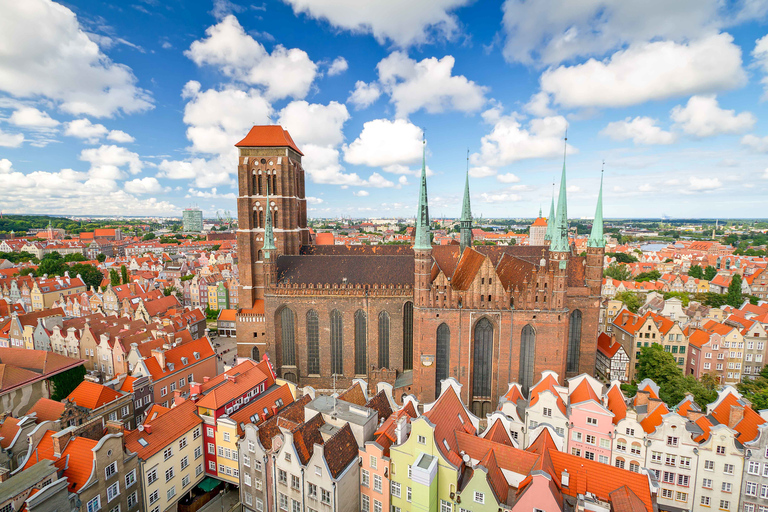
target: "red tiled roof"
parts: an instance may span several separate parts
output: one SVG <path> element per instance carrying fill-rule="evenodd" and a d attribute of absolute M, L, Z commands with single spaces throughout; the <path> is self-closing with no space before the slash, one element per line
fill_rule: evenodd
<path fill-rule="evenodd" d="M 435 425 L 434 433 L 435 441 L 440 451 L 455 467 L 461 465 L 461 459 L 458 454 L 455 435 L 463 431 L 473 435 L 477 432 L 464 406 L 452 386 L 448 386 L 429 411 L 425 412 L 423 416 Z"/>
<path fill-rule="evenodd" d="M 197 409 L 194 402 L 187 400 L 174 407 L 169 411 L 160 415 L 153 420 L 145 421 L 144 431 L 136 430 L 125 432 L 125 445 L 129 450 L 138 454 L 141 459 L 146 460 L 156 453 L 162 450 L 171 442 L 184 435 L 198 425 L 202 424 L 202 420 L 196 413 Z M 144 445 L 138 441 L 144 439 Z M 150 428 L 145 428 L 148 423 Z"/>
<path fill-rule="evenodd" d="M 621 390 L 619 385 L 616 383 L 611 386 L 606 395 L 607 397 L 607 407 L 614 415 L 612 420 L 615 425 L 617 423 L 626 417 L 627 409 L 625 398 Z"/>
<path fill-rule="evenodd" d="M 591 400 L 601 404 L 601 400 L 600 399 L 586 378 L 584 378 L 580 384 L 572 391 L 569 398 L 570 405 L 577 404 Z"/>
<path fill-rule="evenodd" d="M 469 455 L 473 460 L 482 460 L 490 450 L 495 453 L 496 462 L 502 469 L 522 475 L 527 475 L 531 470 L 538 459 L 539 455 L 507 445 L 495 442 L 489 439 L 478 437 L 469 433 L 459 431 L 455 431 L 455 444 L 457 448 L 457 452 L 462 451 Z"/>
<path fill-rule="evenodd" d="M 241 373 L 239 372 L 233 374 L 231 369 L 227 373 L 233 380 L 225 379 L 220 385 L 210 389 L 204 395 L 197 403 L 198 407 L 216 410 L 260 384 L 268 381 L 268 377 L 264 373 L 257 365 Z"/>
<path fill-rule="evenodd" d="M 670 412 L 666 405 L 663 403 L 661 403 L 649 414 L 640 423 L 643 429 L 647 433 L 653 433 L 656 429 L 662 422 L 662 416 Z"/>
<path fill-rule="evenodd" d="M 525 399 L 520 389 L 519 384 L 512 384 L 510 388 L 505 396 L 506 399 L 516 405 L 519 399 Z"/>
<path fill-rule="evenodd" d="M 293 443 L 302 465 L 306 465 L 313 454 L 315 444 L 323 445 L 323 438 L 320 432 L 320 428 L 325 424 L 322 414 L 318 413 L 317 415 L 292 429 L 291 432 L 293 436 Z"/>
<path fill-rule="evenodd" d="M 497 419 L 482 435 L 482 437 L 496 443 L 513 446 L 513 443 L 502 421 Z"/>
<path fill-rule="evenodd" d="M 36 422 L 40 423 L 43 421 L 55 421 L 60 419 L 65 409 L 65 406 L 63 402 L 56 401 L 46 398 L 40 398 L 28 412 L 28 415 L 36 412 Z"/>
<path fill-rule="evenodd" d="M 78 406 L 94 410 L 106 404 L 114 401 L 123 396 L 112 389 L 97 383 L 86 381 L 82 381 L 70 394 L 67 399 Z"/>
<path fill-rule="evenodd" d="M 259 439 L 262 446 L 267 450 L 271 450 L 273 438 L 280 433 L 279 420 L 284 420 L 291 423 L 297 424 L 304 420 L 304 406 L 311 401 L 311 396 L 307 394 L 280 410 L 276 416 L 273 416 L 265 421 L 259 426 L 258 431 Z"/>
<path fill-rule="evenodd" d="M 360 383 L 355 383 L 349 388 L 340 394 L 337 399 L 360 406 L 364 406 L 366 403 L 365 395 Z"/>
<path fill-rule="evenodd" d="M 565 416 L 566 412 L 566 406 L 560 395 L 557 391 L 556 387 L 558 384 L 553 375 L 548 374 L 533 388 L 532 388 L 529 394 L 531 407 L 538 402 L 540 394 L 545 391 L 550 391 L 554 396 L 559 409 Z"/>
<path fill-rule="evenodd" d="M 49 429 L 43 436 L 24 467 L 25 470 L 43 459 L 52 460 L 58 468 L 63 471 L 63 476 L 68 478 L 68 492 L 78 492 L 89 480 L 94 467 L 93 450 L 98 443 L 94 440 L 83 437 L 72 438 L 67 444 L 60 457 L 55 456 L 53 450 L 53 441 L 52 436 L 55 432 Z"/>
<path fill-rule="evenodd" d="M 344 426 L 324 443 L 324 448 L 323 453 L 331 475 L 335 480 L 342 472 L 346 468 L 358 458 L 358 445 L 352 431 L 348 421 Z"/>
<path fill-rule="evenodd" d="M 5 449 L 9 447 L 19 430 L 19 425 L 18 427 L 19 420 L 13 417 L 8 416 L 3 422 L 0 426 L 0 446 Z"/>
<path fill-rule="evenodd" d="M 612 358 L 618 351 L 621 346 L 621 344 L 617 342 L 612 344 L 612 337 L 606 333 L 601 333 L 598 338 L 598 350 L 609 358 Z"/>
<path fill-rule="evenodd" d="M 253 126 L 245 138 L 235 145 L 237 147 L 290 147 L 298 153 L 303 156 L 303 153 L 297 147 L 287 130 L 278 125 L 271 125 Z"/>
<path fill-rule="evenodd" d="M 732 407 L 743 408 L 743 418 L 737 423 L 732 428 L 738 432 L 737 438 L 742 444 L 753 440 L 757 437 L 758 431 L 758 426 L 766 422 L 764 419 L 750 407 L 740 402 L 734 393 L 729 392 L 711 412 L 711 415 L 720 423 L 728 426 L 731 417 Z"/>
<path fill-rule="evenodd" d="M 267 391 L 260 396 L 254 401 L 243 407 L 236 412 L 232 413 L 229 417 L 237 423 L 238 434 L 242 435 L 242 424 L 251 423 L 258 425 L 278 412 L 293 403 L 293 396 L 287 383 L 283 385 Z M 278 407 L 278 403 L 283 404 Z"/>
<path fill-rule="evenodd" d="M 158 361 L 155 357 L 147 357 L 144 362 L 154 382 L 186 369 L 210 357 L 213 357 L 215 353 L 208 339 L 204 337 L 188 343 L 182 344 L 165 351 L 164 355 L 166 364 L 165 368 L 161 368 Z M 196 351 L 199 355 L 199 359 L 195 358 L 194 354 Z M 183 363 L 182 358 L 186 358 L 187 364 Z M 169 363 L 174 365 L 172 371 Z"/>

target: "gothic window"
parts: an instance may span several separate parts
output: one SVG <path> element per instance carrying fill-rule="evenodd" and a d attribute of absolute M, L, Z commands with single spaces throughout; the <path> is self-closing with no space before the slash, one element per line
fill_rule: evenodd
<path fill-rule="evenodd" d="M 262 176 L 260 173 L 257 177 L 258 189 L 258 195 L 262 196 Z"/>
<path fill-rule="evenodd" d="M 259 361 L 260 357 L 259 348 L 257 347 L 253 347 L 252 352 L 252 359 L 255 361 Z"/>
<path fill-rule="evenodd" d="M 271 214 L 272 224 L 274 228 L 277 228 L 278 226 L 278 218 L 277 211 L 273 209 L 271 209 Z"/>
<path fill-rule="evenodd" d="M 521 343 L 519 363 L 519 380 L 524 394 L 527 394 L 529 389 L 534 384 L 534 369 L 536 335 L 532 325 L 527 325 L 522 329 L 521 338 Z"/>
<path fill-rule="evenodd" d="M 366 328 L 366 316 L 364 310 L 358 310 L 355 314 L 355 374 L 359 375 L 366 374 L 367 370 L 367 351 Z"/>
<path fill-rule="evenodd" d="M 582 314 L 580 310 L 575 310 L 570 314 L 568 343 L 567 354 L 567 362 L 566 371 L 578 373 L 579 369 L 580 344 L 581 334 Z"/>
<path fill-rule="evenodd" d="M 307 373 L 313 375 L 318 375 L 320 372 L 319 349 L 319 321 L 317 311 L 311 310 L 307 312 L 306 319 L 307 329 L 306 327 L 307 337 Z"/>
<path fill-rule="evenodd" d="M 332 310 L 330 317 L 331 357 L 331 370 L 332 374 L 341 375 L 343 374 L 343 337 L 342 332 L 343 328 L 342 317 L 341 313 L 337 310 Z"/>
<path fill-rule="evenodd" d="M 272 177 L 272 186 L 271 191 L 272 189 L 273 194 L 277 195 L 277 178 L 276 174 L 273 174 Z"/>
<path fill-rule="evenodd" d="M 378 356 L 379 368 L 389 368 L 390 363 L 389 352 L 390 319 L 389 314 L 385 311 L 379 312 L 378 323 Z"/>
<path fill-rule="evenodd" d="M 409 301 L 405 303 L 403 311 L 403 370 L 413 370 L 413 302 Z"/>
<path fill-rule="evenodd" d="M 478 397 L 490 397 L 491 393 L 492 349 L 493 347 L 493 327 L 491 323 L 487 318 L 483 318 L 476 324 L 474 332 L 473 379 L 473 396 Z"/>
<path fill-rule="evenodd" d="M 263 210 L 260 210 L 258 213 L 258 226 L 256 227 L 264 227 L 264 214 Z"/>
<path fill-rule="evenodd" d="M 440 393 L 441 381 L 448 378 L 448 372 L 450 360 L 450 330 L 447 324 L 443 323 L 437 328 L 436 345 L 435 378 L 435 396 L 438 397 Z"/>
<path fill-rule="evenodd" d="M 295 339 L 294 335 L 295 331 L 294 320 L 294 314 L 289 308 L 285 307 L 280 311 L 281 329 L 282 363 L 284 366 L 295 366 Z"/>

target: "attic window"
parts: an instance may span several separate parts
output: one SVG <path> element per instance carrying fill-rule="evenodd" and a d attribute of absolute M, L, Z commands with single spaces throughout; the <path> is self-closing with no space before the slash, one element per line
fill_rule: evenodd
<path fill-rule="evenodd" d="M 183 365 L 187 365 L 188 363 L 188 358 L 184 357 L 183 358 L 182 356 L 181 361 Z"/>
<path fill-rule="evenodd" d="M 146 447 L 148 446 L 148 442 L 143 438 L 139 438 L 138 441 L 138 442 L 142 447 Z"/>
<path fill-rule="evenodd" d="M 200 353 L 198 352 L 193 352 L 193 354 L 196 360 L 199 360 L 200 358 Z"/>
<path fill-rule="evenodd" d="M 172 363 L 167 363 L 167 365 L 170 371 L 174 371 L 174 364 Z"/>

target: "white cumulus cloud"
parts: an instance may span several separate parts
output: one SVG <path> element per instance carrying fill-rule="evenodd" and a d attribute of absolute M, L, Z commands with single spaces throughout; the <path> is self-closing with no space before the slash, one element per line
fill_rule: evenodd
<path fill-rule="evenodd" d="M 20 147 L 23 143 L 25 139 L 23 134 L 14 134 L 5 132 L 0 129 L 0 147 Z"/>
<path fill-rule="evenodd" d="M 447 55 L 440 60 L 434 57 L 416 61 L 409 58 L 404 52 L 396 51 L 378 63 L 377 68 L 381 85 L 390 96 L 390 100 L 395 106 L 397 117 L 406 117 L 410 114 L 422 109 L 429 113 L 438 113 L 448 110 L 454 110 L 464 112 L 474 112 L 482 108 L 486 100 L 485 95 L 487 88 L 479 85 L 462 75 L 452 75 L 455 62 L 454 56 Z"/>
<path fill-rule="evenodd" d="M 96 143 L 102 137 L 108 134 L 108 130 L 103 124 L 93 124 L 88 118 L 82 118 L 66 123 L 65 128 L 64 135 L 84 139 L 91 143 Z"/>
<path fill-rule="evenodd" d="M 76 115 L 85 114 L 97 117 L 110 117 L 119 112 L 128 113 L 140 112 L 152 108 L 151 95 L 136 85 L 136 78 L 129 67 L 114 62 L 102 52 L 83 30 L 73 12 L 61 4 L 48 0 L 26 0 L 4 3 L 0 20 L 0 48 L 4 48 L 0 61 L 0 90 L 20 98 L 44 96 L 56 102 L 63 111 Z"/>
<path fill-rule="evenodd" d="M 634 118 L 629 118 L 619 121 L 610 122 L 599 134 L 607 136 L 616 141 L 632 140 L 634 144 L 641 145 L 670 144 L 677 140 L 674 134 L 664 130 L 656 125 L 657 120 L 647 117 L 638 116 Z"/>
<path fill-rule="evenodd" d="M 138 195 L 151 194 L 155 194 L 162 191 L 162 186 L 156 178 L 152 177 L 146 177 L 142 178 L 138 178 L 124 183 L 124 187 L 127 192 Z"/>
<path fill-rule="evenodd" d="M 327 73 L 330 76 L 335 76 L 340 74 L 344 72 L 349 68 L 348 63 L 344 57 L 339 56 L 332 62 L 328 68 Z"/>
<path fill-rule="evenodd" d="M 753 151 L 761 153 L 768 153 L 768 136 L 764 137 L 759 137 L 752 134 L 749 134 L 742 137 L 741 144 Z"/>
<path fill-rule="evenodd" d="M 194 41 L 185 55 L 199 66 L 210 65 L 219 68 L 224 75 L 244 83 L 264 87 L 266 98 L 279 99 L 287 97 L 302 98 L 306 96 L 318 72 L 317 66 L 309 57 L 305 51 L 298 49 L 287 49 L 280 45 L 276 46 L 270 55 L 259 42 L 246 33 L 234 15 L 228 15 L 217 24 L 207 28 L 205 39 Z"/>
<path fill-rule="evenodd" d="M 305 144 L 313 144 L 323 146 L 335 146 L 343 142 L 343 126 L 350 116 L 346 106 L 335 101 L 331 101 L 328 105 L 316 104 L 311 104 L 303 100 L 290 102 L 280 113 L 278 123 L 290 133 L 292 138 L 300 147 Z"/>
<path fill-rule="evenodd" d="M 738 87 L 747 80 L 742 66 L 741 51 L 728 33 L 714 34 L 689 43 L 676 43 L 672 41 L 658 41 L 634 44 L 602 61 L 591 59 L 581 64 L 551 68 L 542 73 L 540 80 L 542 90 L 552 95 L 554 102 L 567 108 L 590 107 L 621 107 L 683 95 L 721 91 Z"/>
<path fill-rule="evenodd" d="M 468 0 L 435 0 L 414 2 L 410 0 L 368 0 L 364 2 L 357 0 L 283 0 L 291 5 L 296 14 L 303 13 L 317 19 L 324 20 L 335 27 L 363 34 L 372 34 L 378 42 L 384 44 L 388 40 L 401 47 L 427 42 L 435 35 L 441 38 L 451 38 L 458 32 L 458 19 L 450 12 L 471 2 Z"/>
<path fill-rule="evenodd" d="M 381 91 L 378 85 L 373 82 L 369 84 L 363 81 L 357 81 L 355 85 L 355 89 L 351 92 L 348 101 L 354 105 L 357 110 L 366 108 L 375 102 L 381 96 Z"/>
<path fill-rule="evenodd" d="M 113 145 L 101 145 L 101 147 L 82 150 L 79 159 L 90 163 L 89 175 L 93 178 L 111 180 L 123 179 L 127 176 L 125 172 L 126 168 L 132 174 L 137 174 L 141 172 L 143 165 L 138 154 L 121 147 Z"/>
<path fill-rule="evenodd" d="M 751 129 L 756 122 L 755 116 L 749 112 L 743 112 L 736 114 L 735 110 L 728 110 L 720 108 L 715 95 L 707 95 L 705 96 L 694 96 L 690 98 L 685 107 L 681 105 L 674 107 L 671 112 L 671 119 L 687 134 L 700 138 L 723 134 L 731 134 L 742 133 Z"/>
<path fill-rule="evenodd" d="M 721 188 L 723 183 L 717 178 L 711 178 L 690 176 L 689 181 L 689 189 L 693 191 L 709 191 Z"/>
<path fill-rule="evenodd" d="M 109 140 L 120 143 L 131 143 L 135 141 L 134 137 L 127 133 L 123 131 L 119 130 L 111 130 L 106 138 Z"/>
<path fill-rule="evenodd" d="M 12 113 L 9 119 L 10 123 L 17 126 L 35 129 L 36 128 L 41 128 L 48 129 L 53 128 L 59 125 L 59 121 L 51 118 L 49 114 L 32 107 L 22 107 Z"/>
<path fill-rule="evenodd" d="M 421 161 L 423 150 L 423 134 L 422 129 L 404 119 L 399 119 L 392 121 L 385 119 L 376 119 L 365 123 L 359 136 L 350 144 L 344 147 L 344 160 L 350 164 L 377 167 L 403 166 Z"/>

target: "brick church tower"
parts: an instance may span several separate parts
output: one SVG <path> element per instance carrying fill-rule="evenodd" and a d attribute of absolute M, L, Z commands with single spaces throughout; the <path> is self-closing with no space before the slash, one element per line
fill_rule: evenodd
<path fill-rule="evenodd" d="M 307 225 L 307 211 L 304 186 L 304 171 L 301 164 L 302 154 L 287 131 L 279 126 L 254 126 L 245 138 L 235 145 L 239 150 L 238 180 L 239 184 L 238 209 L 238 262 L 241 287 L 239 291 L 240 303 L 246 308 L 264 298 L 265 284 L 265 260 L 263 248 L 268 208 L 271 213 L 275 250 L 271 251 L 273 261 L 279 254 L 294 255 L 299 253 L 301 246 L 309 243 L 309 231 Z"/>

